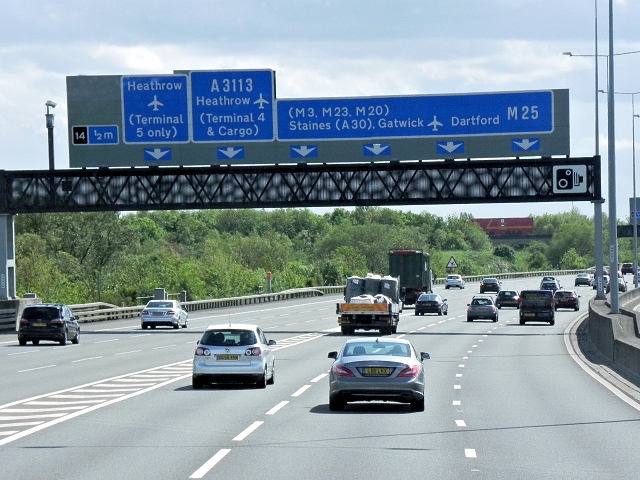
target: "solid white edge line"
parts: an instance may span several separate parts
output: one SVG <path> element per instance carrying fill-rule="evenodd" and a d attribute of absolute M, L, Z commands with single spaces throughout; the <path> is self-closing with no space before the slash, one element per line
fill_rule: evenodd
<path fill-rule="evenodd" d="M 248 427 L 238 435 L 231 440 L 233 441 L 241 441 L 244 439 L 264 423 L 264 421 L 256 421 Z"/>
<path fill-rule="evenodd" d="M 278 411 L 289 403 L 289 401 L 281 401 L 276 405 L 266 412 L 266 415 L 273 415 Z"/>
<path fill-rule="evenodd" d="M 474 449 L 465 449 L 465 457 L 470 458 L 477 458 L 476 450 Z"/>
<path fill-rule="evenodd" d="M 564 334 L 564 340 L 565 346 L 570 357 L 588 374 L 606 388 L 619 398 L 632 407 L 640 412 L 640 404 L 626 395 L 626 394 L 602 378 L 590 368 L 587 365 L 575 352 L 571 344 L 570 333 L 574 325 L 579 321 L 583 321 L 583 316 L 579 316 L 570 324 L 566 327 Z"/>
<path fill-rule="evenodd" d="M 220 461 L 232 450 L 228 449 L 221 449 L 189 477 L 193 479 L 200 479 L 205 475 Z"/>

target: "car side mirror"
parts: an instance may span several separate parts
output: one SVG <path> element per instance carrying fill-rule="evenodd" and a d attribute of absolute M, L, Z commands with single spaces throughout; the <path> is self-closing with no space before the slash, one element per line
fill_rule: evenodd
<path fill-rule="evenodd" d="M 328 353 L 328 358 L 338 359 L 337 358 L 337 351 L 333 351 Z"/>
<path fill-rule="evenodd" d="M 268 340 L 268 345 L 271 346 L 276 345 L 276 341 L 274 340 Z"/>
<path fill-rule="evenodd" d="M 421 352 L 421 360 L 426 360 L 430 359 L 430 357 L 429 353 L 425 352 Z"/>

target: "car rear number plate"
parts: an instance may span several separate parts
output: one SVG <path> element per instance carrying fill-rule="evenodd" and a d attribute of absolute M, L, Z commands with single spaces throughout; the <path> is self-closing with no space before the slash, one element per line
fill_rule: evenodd
<path fill-rule="evenodd" d="M 367 375 L 389 375 L 391 369 L 387 368 L 382 368 L 376 367 L 378 368 L 365 368 L 364 370 L 364 374 Z"/>
<path fill-rule="evenodd" d="M 225 361 L 233 360 L 237 360 L 239 359 L 239 355 L 221 354 L 222 355 L 218 355 L 217 358 L 219 360 L 227 360 Z"/>
<path fill-rule="evenodd" d="M 164 312 L 154 312 L 153 315 L 156 316 L 161 316 L 165 314 Z"/>
<path fill-rule="evenodd" d="M 46 327 L 46 323 L 33 323 L 32 325 L 35 327 Z"/>

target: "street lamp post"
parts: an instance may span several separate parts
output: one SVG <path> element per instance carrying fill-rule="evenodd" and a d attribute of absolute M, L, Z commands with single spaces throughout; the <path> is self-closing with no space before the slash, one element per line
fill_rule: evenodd
<path fill-rule="evenodd" d="M 53 135 L 54 123 L 54 114 L 50 112 L 50 108 L 55 108 L 57 104 L 49 99 L 45 104 L 47 108 L 46 115 L 46 125 L 48 132 L 48 147 L 49 169 L 54 170 L 55 169 L 54 160 L 54 139 Z"/>
<path fill-rule="evenodd" d="M 634 95 L 632 95 L 632 153 L 633 175 L 633 221 L 634 243 L 634 266 L 633 270 L 634 280 L 634 287 L 638 288 L 638 242 L 637 227 L 638 225 L 637 220 L 638 216 L 637 212 L 636 178 L 635 142 L 635 122 L 636 118 L 640 118 L 640 114 L 635 114 L 634 99 Z"/>

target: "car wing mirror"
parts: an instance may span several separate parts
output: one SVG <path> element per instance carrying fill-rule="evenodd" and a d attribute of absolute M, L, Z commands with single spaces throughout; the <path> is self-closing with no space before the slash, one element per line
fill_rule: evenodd
<path fill-rule="evenodd" d="M 337 358 L 337 351 L 333 351 L 328 353 L 328 358 L 338 359 Z"/>
<path fill-rule="evenodd" d="M 421 360 L 426 360 L 430 359 L 430 357 L 429 353 L 425 352 L 421 352 Z"/>
<path fill-rule="evenodd" d="M 276 341 L 274 340 L 268 340 L 268 345 L 271 346 L 276 345 Z"/>

